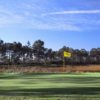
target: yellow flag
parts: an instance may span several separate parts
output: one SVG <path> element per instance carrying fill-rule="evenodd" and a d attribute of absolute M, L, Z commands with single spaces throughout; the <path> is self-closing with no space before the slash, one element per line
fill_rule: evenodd
<path fill-rule="evenodd" d="M 71 53 L 69 52 L 64 51 L 64 57 L 71 57 Z"/>

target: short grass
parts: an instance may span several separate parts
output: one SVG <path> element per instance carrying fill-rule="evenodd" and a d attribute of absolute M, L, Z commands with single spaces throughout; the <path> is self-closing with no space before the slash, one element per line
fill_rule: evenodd
<path fill-rule="evenodd" d="M 30 74 L 26 73 L 20 74 L 22 73 L 1 73 L 0 76 L 0 100 L 100 100 L 100 73 L 32 73 Z"/>

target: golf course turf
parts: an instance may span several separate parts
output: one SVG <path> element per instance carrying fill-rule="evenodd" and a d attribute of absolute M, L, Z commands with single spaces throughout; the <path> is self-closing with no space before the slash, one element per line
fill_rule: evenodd
<path fill-rule="evenodd" d="M 100 73 L 33 73 L 27 74 L 29 73 L 1 73 L 0 76 L 0 100 L 100 100 Z"/>

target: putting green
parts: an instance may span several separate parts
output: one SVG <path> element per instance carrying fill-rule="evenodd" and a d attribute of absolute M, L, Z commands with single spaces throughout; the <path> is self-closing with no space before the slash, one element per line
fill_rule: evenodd
<path fill-rule="evenodd" d="M 71 74 L 65 73 L 33 73 L 29 74 L 25 73 L 24 74 L 16 73 L 1 73 L 0 76 L 0 95 L 3 96 L 14 96 L 14 98 L 20 96 L 20 97 L 24 97 L 28 96 L 32 97 L 30 100 L 34 100 L 33 97 L 39 98 L 46 98 L 46 100 L 47 100 L 47 98 L 51 100 L 52 99 L 57 98 L 61 98 L 61 100 L 65 98 L 67 98 L 67 99 L 70 100 L 74 100 L 75 98 L 76 97 L 85 98 L 86 100 L 90 100 L 86 98 L 89 98 L 95 100 L 99 100 L 100 98 L 100 73 L 69 73 Z M 71 97 L 69 99 L 68 98 L 69 96 Z M 0 100 L 4 100 L 5 99 L 0 99 Z M 18 99 L 21 100 L 25 100 L 23 99 Z M 70 99 L 71 98 L 73 98 L 74 99 Z M 80 98 L 79 100 L 81 100 Z"/>

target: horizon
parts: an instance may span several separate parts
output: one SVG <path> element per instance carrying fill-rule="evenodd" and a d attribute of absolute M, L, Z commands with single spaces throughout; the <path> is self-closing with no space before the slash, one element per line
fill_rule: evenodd
<path fill-rule="evenodd" d="M 46 0 L 36 0 L 28 0 L 30 1 L 24 0 L 16 0 L 18 1 L 13 0 L 7 1 L 9 0 L 0 0 L 0 38 L 6 42 L 12 42 L 16 41 L 17 42 L 21 42 L 24 46 L 29 40 L 31 44 L 35 41 L 39 39 L 45 42 L 45 47 L 50 48 L 54 49 L 52 50 L 57 50 L 63 47 L 64 46 L 71 47 L 75 49 L 80 49 L 85 48 L 83 49 L 89 50 L 93 48 L 97 48 L 100 47 L 100 43 L 99 39 L 100 35 L 100 27 L 99 29 L 100 23 L 100 1 L 96 0 L 76 0 L 78 1 L 72 0 Z"/>

